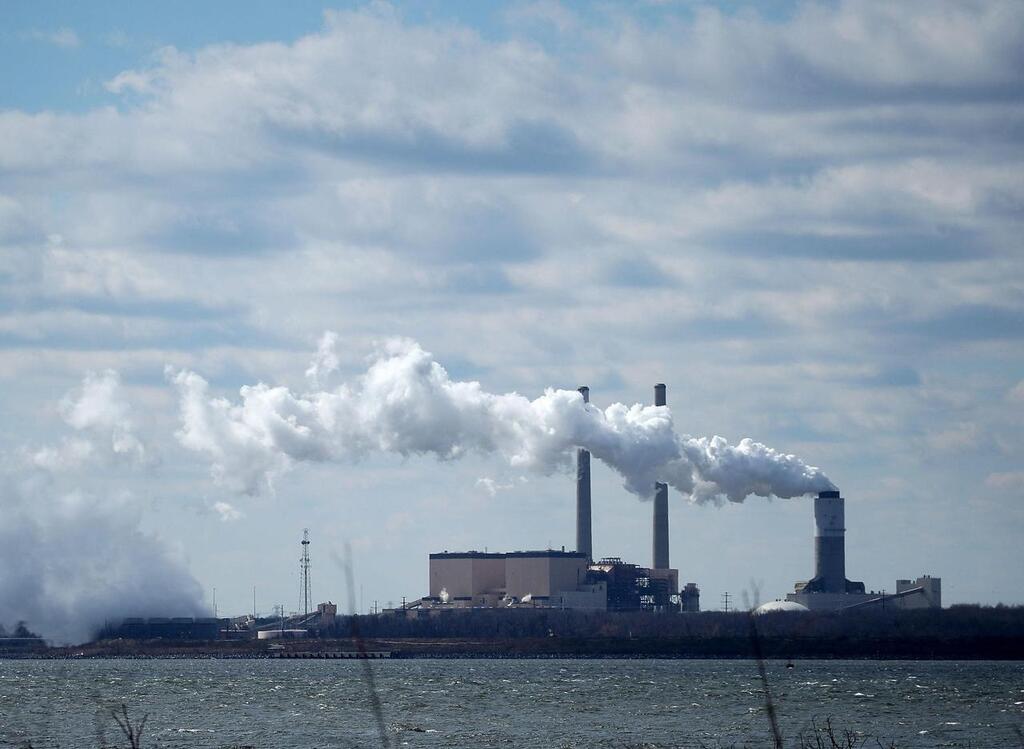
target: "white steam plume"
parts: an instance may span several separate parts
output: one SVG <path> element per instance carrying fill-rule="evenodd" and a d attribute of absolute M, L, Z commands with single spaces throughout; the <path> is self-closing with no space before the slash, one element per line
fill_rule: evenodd
<path fill-rule="evenodd" d="M 142 441 L 136 436 L 117 373 L 110 370 L 86 376 L 81 386 L 67 394 L 59 403 L 60 413 L 75 435 L 55 445 L 28 454 L 29 465 L 0 454 L 0 624 L 9 630 L 20 621 L 51 642 L 64 644 L 88 641 L 107 621 L 115 623 L 127 616 L 207 616 L 200 585 L 160 540 L 140 530 L 141 509 L 127 492 L 112 496 L 91 494 L 76 488 L 57 488 L 68 480 L 66 471 L 98 458 L 104 462 L 104 471 L 112 467 L 135 469 L 151 462 Z"/>
<path fill-rule="evenodd" d="M 414 341 L 396 338 L 382 345 L 366 372 L 353 383 L 300 395 L 284 388 L 261 384 L 241 387 L 239 403 L 209 396 L 207 381 L 191 371 L 167 371 L 180 393 L 182 426 L 177 435 L 183 446 L 208 455 L 215 480 L 251 495 L 272 486 L 272 478 L 298 461 L 353 461 L 375 450 L 405 455 L 430 454 L 446 461 L 470 453 L 501 454 L 512 467 L 547 474 L 570 464 L 574 448 L 582 447 L 622 475 L 626 489 L 641 497 L 651 496 L 655 481 L 666 482 L 695 501 L 741 501 L 750 495 L 793 497 L 833 487 L 822 472 L 798 459 L 747 439 L 732 447 L 722 438 L 696 438 L 676 433 L 669 407 L 614 404 L 603 410 L 583 401 L 578 391 L 549 389 L 534 401 L 515 393 L 498 395 L 485 392 L 477 382 L 453 381 L 441 365 Z"/>
<path fill-rule="evenodd" d="M 73 470 L 93 459 L 142 465 L 153 462 L 144 444 L 135 432 L 130 406 L 123 395 L 119 373 L 109 369 L 98 373 L 88 372 L 79 387 L 67 393 L 59 402 L 59 411 L 65 422 L 77 432 L 75 436 L 65 438 L 57 445 L 43 447 L 31 454 L 31 462 L 41 468 L 51 471 Z"/>
<path fill-rule="evenodd" d="M 183 564 L 157 539 L 139 530 L 139 511 L 127 497 L 101 499 L 76 490 L 59 495 L 48 482 L 17 481 L 0 479 L 0 621 L 9 631 L 19 620 L 49 641 L 62 645 L 89 641 L 107 621 L 118 622 L 126 616 L 195 616 L 210 615 L 202 602 L 202 589 Z"/>

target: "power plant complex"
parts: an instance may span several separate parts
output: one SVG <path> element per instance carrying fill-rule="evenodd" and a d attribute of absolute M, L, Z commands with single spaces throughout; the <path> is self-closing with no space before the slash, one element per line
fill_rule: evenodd
<path fill-rule="evenodd" d="M 593 558 L 590 451 L 580 448 L 576 455 L 576 549 L 508 551 L 445 551 L 429 554 L 428 595 L 382 612 L 414 618 L 448 611 L 482 609 L 560 609 L 619 612 L 639 611 L 693 613 L 700 612 L 700 589 L 694 581 L 680 587 L 678 570 L 670 566 L 669 539 L 668 485 L 659 482 L 654 485 L 650 567 L 626 562 L 618 557 Z M 845 540 L 845 500 L 837 489 L 820 491 L 814 500 L 814 574 L 809 580 L 797 582 L 787 598 L 760 605 L 756 613 L 863 610 L 875 608 L 914 609 L 941 607 L 941 579 L 934 576 L 897 580 L 894 592 L 867 591 L 864 584 L 846 577 Z M 156 638 L 206 639 L 247 637 L 258 639 L 296 639 L 332 632 L 337 622 L 337 607 L 329 601 L 314 607 L 310 586 L 309 529 L 305 529 L 301 543 L 301 612 L 286 617 L 282 606 L 274 617 L 257 618 L 254 595 L 254 614 L 233 619 L 129 618 L 114 630 L 121 636 L 137 639 Z M 654 387 L 654 406 L 666 406 L 666 386 L 660 383 Z M 578 388 L 584 402 L 589 403 L 589 387 Z"/>
<path fill-rule="evenodd" d="M 680 591 L 678 570 L 670 567 L 669 550 L 668 486 L 662 483 L 655 484 L 652 532 L 652 565 L 648 567 L 627 563 L 617 557 L 593 559 L 592 530 L 590 451 L 578 448 L 576 479 L 576 550 L 548 550 L 493 553 L 475 551 L 434 553 L 429 556 L 429 594 L 406 608 L 421 610 L 439 608 L 533 608 L 540 607 L 622 611 L 699 611 L 699 587 L 691 581 Z M 655 385 L 655 406 L 666 406 L 666 386 Z M 579 387 L 583 401 L 589 403 L 589 387 Z"/>
<path fill-rule="evenodd" d="M 680 588 L 678 570 L 670 567 L 669 542 L 668 485 L 659 482 L 654 485 L 652 524 L 652 559 L 650 568 L 628 563 L 617 557 L 593 559 L 590 458 L 589 450 L 576 450 L 576 550 L 517 551 L 500 553 L 473 551 L 429 554 L 429 594 L 405 607 L 406 612 L 476 608 L 547 608 L 613 611 L 700 611 L 700 589 L 693 581 Z M 866 592 L 864 584 L 846 579 L 845 563 L 845 501 L 837 490 L 821 491 L 814 501 L 815 531 L 814 546 L 815 570 L 811 580 L 796 583 L 794 591 L 783 600 L 764 605 L 761 610 L 807 611 L 873 607 L 920 608 L 941 606 L 941 579 L 925 575 L 915 580 L 897 580 L 895 593 Z M 666 385 L 654 385 L 654 406 L 666 406 Z M 584 402 L 589 403 L 589 387 L 579 387 Z"/>

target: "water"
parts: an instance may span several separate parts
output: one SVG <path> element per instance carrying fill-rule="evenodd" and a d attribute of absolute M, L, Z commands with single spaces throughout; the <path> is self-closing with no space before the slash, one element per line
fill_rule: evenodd
<path fill-rule="evenodd" d="M 744 661 L 586 660 L 396 660 L 371 663 L 392 747 L 626 747 L 771 746 L 756 664 Z M 158 660 L 0 661 L 0 746 L 31 741 L 33 747 L 98 747 L 119 738 L 109 712 L 124 702 L 136 719 L 147 713 L 144 747 L 339 747 L 380 746 L 361 661 L 228 660 Z M 981 662 L 876 662 L 798 661 L 791 670 L 780 662 L 768 663 L 769 678 L 787 747 L 818 718 L 908 747 L 1024 747 L 1017 731 L 1024 727 L 1024 664 Z"/>

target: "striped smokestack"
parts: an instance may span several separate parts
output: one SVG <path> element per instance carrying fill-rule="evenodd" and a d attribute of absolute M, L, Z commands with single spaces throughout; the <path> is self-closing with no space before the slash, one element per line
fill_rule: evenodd
<path fill-rule="evenodd" d="M 847 593 L 847 584 L 845 568 L 845 523 L 844 500 L 838 491 L 821 491 L 814 502 L 815 526 L 815 581 L 821 592 L 832 593 Z"/>
<path fill-rule="evenodd" d="M 669 529 L 668 506 L 668 485 L 660 482 L 655 484 L 655 492 L 653 512 L 653 558 L 652 567 L 656 569 L 669 569 Z M 655 387 L 655 406 L 666 406 L 666 386 L 658 383 Z"/>
<path fill-rule="evenodd" d="M 592 560 L 591 480 L 590 467 L 590 451 L 583 449 L 577 449 L 577 483 L 576 488 L 577 510 L 576 543 L 576 550 L 587 555 L 588 560 Z M 586 385 L 578 388 L 585 403 L 589 403 L 589 389 Z"/>

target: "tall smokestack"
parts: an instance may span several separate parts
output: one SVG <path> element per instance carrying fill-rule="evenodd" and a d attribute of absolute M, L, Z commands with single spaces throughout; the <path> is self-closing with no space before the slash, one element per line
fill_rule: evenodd
<path fill-rule="evenodd" d="M 669 569 L 669 529 L 668 506 L 668 485 L 660 482 L 655 484 L 655 493 L 653 511 L 653 560 L 652 567 L 656 569 Z M 658 383 L 655 387 L 655 406 L 666 406 L 666 386 Z"/>
<path fill-rule="evenodd" d="M 590 451 L 583 449 L 577 449 L 577 480 L 576 489 L 577 511 L 576 542 L 576 550 L 587 554 L 588 560 L 592 560 L 591 480 L 590 467 Z M 583 386 L 578 388 L 583 397 L 584 403 L 589 403 L 589 387 Z"/>
<path fill-rule="evenodd" d="M 844 593 L 848 590 L 845 572 L 845 523 L 844 500 L 838 491 L 821 491 L 814 503 L 815 524 L 816 528 L 815 541 L 815 581 L 820 592 L 831 593 Z"/>

